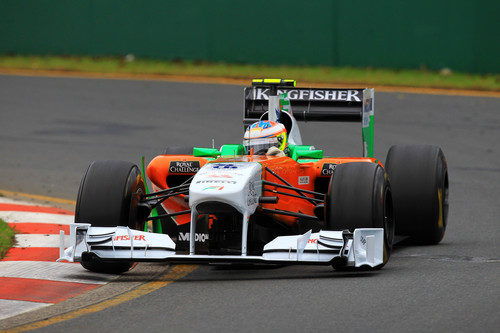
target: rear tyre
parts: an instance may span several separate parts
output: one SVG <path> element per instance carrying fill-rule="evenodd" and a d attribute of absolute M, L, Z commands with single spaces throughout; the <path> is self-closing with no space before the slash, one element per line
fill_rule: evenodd
<path fill-rule="evenodd" d="M 325 203 L 325 222 L 328 230 L 348 230 L 352 232 L 357 228 L 384 228 L 384 252 L 383 263 L 375 268 L 380 268 L 386 264 L 391 253 L 394 235 L 394 225 L 391 187 L 387 176 L 384 170 L 380 165 L 374 163 L 357 162 L 337 165 L 331 179 Z"/>
<path fill-rule="evenodd" d="M 140 221 L 138 214 L 138 204 L 141 194 L 145 194 L 145 188 L 142 176 L 137 166 L 131 163 L 122 161 L 97 161 L 90 164 L 81 182 L 78 194 L 75 213 L 75 223 L 89 223 L 93 226 L 105 227 L 126 226 L 132 229 L 144 230 L 144 221 Z M 132 267 L 133 263 L 121 263 L 100 262 L 93 260 L 86 260 L 82 259 L 82 266 L 91 271 L 105 273 L 121 273 L 127 271 Z"/>
<path fill-rule="evenodd" d="M 448 207 L 448 175 L 446 161 L 442 151 L 438 146 L 424 145 L 397 145 L 391 147 L 388 153 L 385 166 L 391 182 L 394 202 L 394 214 L 396 222 L 396 234 L 409 236 L 420 244 L 438 244 L 444 236 L 447 223 Z"/>

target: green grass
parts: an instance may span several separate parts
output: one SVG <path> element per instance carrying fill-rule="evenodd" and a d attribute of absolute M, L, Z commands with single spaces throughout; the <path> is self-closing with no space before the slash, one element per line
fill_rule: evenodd
<path fill-rule="evenodd" d="M 483 75 L 460 73 L 444 70 L 440 72 L 421 70 L 399 70 L 364 68 L 348 68 L 301 66 L 277 66 L 189 62 L 178 62 L 144 59 L 135 59 L 127 62 L 125 58 L 111 57 L 67 57 L 45 56 L 0 56 L 0 68 L 9 69 L 25 69 L 71 71 L 76 71 L 102 73 L 147 74 L 197 76 L 234 78 L 239 79 L 264 78 L 293 78 L 299 82 L 306 82 L 340 84 L 359 84 L 365 86 L 375 85 L 419 87 L 500 91 L 500 74 Z"/>
<path fill-rule="evenodd" d="M 8 250 L 12 245 L 14 241 L 14 236 L 15 232 L 7 225 L 7 223 L 0 219 L 0 260 L 4 257 Z"/>

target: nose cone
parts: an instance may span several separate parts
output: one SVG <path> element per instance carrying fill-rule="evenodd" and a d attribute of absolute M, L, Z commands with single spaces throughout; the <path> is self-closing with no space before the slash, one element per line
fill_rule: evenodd
<path fill-rule="evenodd" d="M 229 163 L 209 163 L 202 167 L 192 180 L 189 190 L 189 204 L 192 209 L 202 202 L 213 201 L 229 204 L 242 213 L 246 211 L 250 214 L 254 212 L 258 204 L 258 198 L 261 194 L 262 182 L 262 167 L 259 163 L 251 162 L 231 162 Z"/>

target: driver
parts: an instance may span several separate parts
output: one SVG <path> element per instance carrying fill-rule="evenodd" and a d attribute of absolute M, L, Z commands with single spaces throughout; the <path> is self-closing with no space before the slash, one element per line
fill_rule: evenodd
<path fill-rule="evenodd" d="M 288 150 L 287 133 L 284 125 L 283 124 L 267 120 L 261 120 L 250 125 L 247 129 L 244 136 L 243 144 L 246 148 L 247 154 L 250 154 L 253 147 L 253 154 L 258 155 L 281 156 L 286 156 Z"/>

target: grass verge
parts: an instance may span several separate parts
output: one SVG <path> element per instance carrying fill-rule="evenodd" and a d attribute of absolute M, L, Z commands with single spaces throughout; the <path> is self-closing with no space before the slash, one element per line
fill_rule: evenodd
<path fill-rule="evenodd" d="M 2 259 L 5 255 L 14 242 L 14 237 L 15 233 L 13 229 L 9 227 L 9 225 L 4 221 L 0 219 L 0 259 Z"/>
<path fill-rule="evenodd" d="M 460 73 L 444 70 L 439 72 L 423 70 L 394 70 L 386 69 L 308 66 L 278 66 L 188 62 L 179 62 L 145 59 L 136 59 L 132 56 L 122 57 L 71 57 L 49 56 L 0 56 L 0 69 L 18 69 L 68 71 L 75 71 L 97 73 L 110 73 L 152 75 L 168 75 L 202 77 L 218 77 L 238 79 L 265 78 L 292 78 L 299 82 L 306 82 L 340 84 L 356 84 L 374 86 L 397 86 L 494 91 L 500 91 L 500 74 L 484 75 Z"/>

